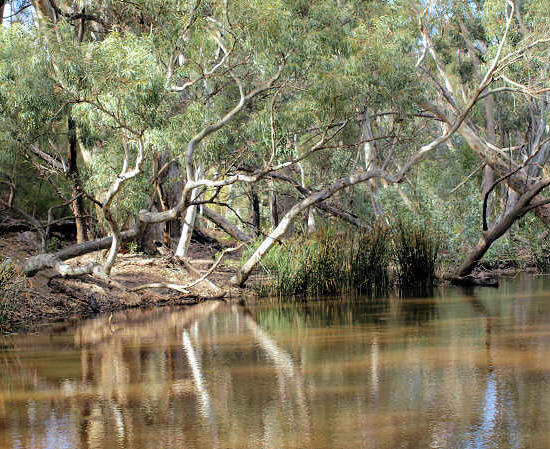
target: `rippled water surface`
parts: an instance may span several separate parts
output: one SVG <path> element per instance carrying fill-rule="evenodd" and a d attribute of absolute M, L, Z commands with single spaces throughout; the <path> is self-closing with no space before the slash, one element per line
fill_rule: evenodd
<path fill-rule="evenodd" d="M 123 313 L 46 329 L 35 335 L 0 337 L 0 448 L 473 448 L 550 448 L 550 278 L 525 278 L 506 281 L 499 290 L 440 289 L 432 298 L 389 299 L 343 298 L 320 299 L 291 305 L 268 302 L 245 308 L 211 301 L 191 308 L 167 308 Z"/>

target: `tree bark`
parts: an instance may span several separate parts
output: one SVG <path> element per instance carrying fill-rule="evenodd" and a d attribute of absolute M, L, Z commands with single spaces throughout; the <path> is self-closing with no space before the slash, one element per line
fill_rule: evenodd
<path fill-rule="evenodd" d="M 255 238 L 260 235 L 260 228 L 261 224 L 260 215 L 260 203 L 259 198 L 255 184 L 249 184 L 249 197 L 250 201 L 249 206 L 249 221 L 252 226 L 252 232 Z"/>
<path fill-rule="evenodd" d="M 463 277 L 469 275 L 494 242 L 509 230 L 515 221 L 520 218 L 532 208 L 531 203 L 539 194 L 543 190 L 550 184 L 550 178 L 546 178 L 536 184 L 519 198 L 516 204 L 510 212 L 504 216 L 488 230 L 483 232 L 481 239 L 476 246 L 468 255 L 457 270 L 457 277 Z M 542 202 L 547 200 L 541 199 Z"/>
<path fill-rule="evenodd" d="M 278 206 L 276 193 L 274 187 L 273 182 L 271 179 L 269 182 L 269 202 L 270 216 L 271 228 L 274 229 L 279 223 Z"/>
<path fill-rule="evenodd" d="M 7 0 L 0 0 L 0 27 L 3 23 L 3 19 L 4 9 L 6 1 Z"/>
<path fill-rule="evenodd" d="M 187 209 L 184 217 L 181 235 L 178 244 L 175 254 L 178 257 L 185 258 L 187 255 L 196 219 L 197 211 L 197 205 L 190 205 Z M 193 202 L 197 200 L 201 190 L 197 188 L 191 192 L 191 201 Z M 200 166 L 195 175 L 196 179 L 195 180 L 201 177 L 202 170 Z"/>
<path fill-rule="evenodd" d="M 311 206 L 308 211 L 307 227 L 307 231 L 309 235 L 310 235 L 316 232 L 316 226 L 314 214 L 314 210 Z"/>

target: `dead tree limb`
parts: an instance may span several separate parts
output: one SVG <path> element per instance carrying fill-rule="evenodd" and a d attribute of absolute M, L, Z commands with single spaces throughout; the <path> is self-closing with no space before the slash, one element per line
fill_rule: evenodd
<path fill-rule="evenodd" d="M 22 269 L 27 276 L 33 276 L 38 272 L 42 270 L 55 267 L 59 262 L 84 255 L 92 252 L 109 248 L 112 243 L 112 236 L 105 237 L 75 245 L 62 249 L 54 253 L 48 254 L 43 254 L 31 257 L 24 262 Z M 136 225 L 133 229 L 121 232 L 120 237 L 121 241 L 130 241 L 136 238 L 143 232 L 144 228 Z"/>
<path fill-rule="evenodd" d="M 203 206 L 204 217 L 211 221 L 219 227 L 225 232 L 236 240 L 243 242 L 248 242 L 252 240 L 252 237 L 242 231 L 236 226 L 224 217 L 213 210 L 205 206 Z"/>

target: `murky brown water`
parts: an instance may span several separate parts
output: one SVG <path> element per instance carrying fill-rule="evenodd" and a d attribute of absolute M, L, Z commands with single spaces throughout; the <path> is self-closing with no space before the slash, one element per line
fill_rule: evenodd
<path fill-rule="evenodd" d="M 493 448 L 550 448 L 550 278 L 526 278 L 508 281 L 498 290 L 478 290 L 470 294 L 452 288 L 438 293 L 435 298 L 374 300 L 359 298 L 318 300 L 295 305 L 267 304 L 247 309 L 222 303 L 205 303 L 191 309 L 162 309 L 128 312 L 81 322 L 74 327 L 62 325 L 35 335 L 0 338 L 0 448 L 12 448 Z"/>

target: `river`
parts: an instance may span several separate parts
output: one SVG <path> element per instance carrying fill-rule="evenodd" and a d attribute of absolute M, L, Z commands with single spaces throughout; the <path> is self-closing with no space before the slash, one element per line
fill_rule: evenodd
<path fill-rule="evenodd" d="M 0 448 L 374 448 L 550 448 L 550 278 L 527 276 L 503 281 L 500 289 L 439 288 L 432 297 L 371 299 L 362 297 L 321 298 L 291 303 L 263 300 L 252 306 L 229 305 L 223 302 L 205 302 L 194 307 L 133 310 L 83 321 L 45 326 L 33 334 L 0 337 Z"/>

